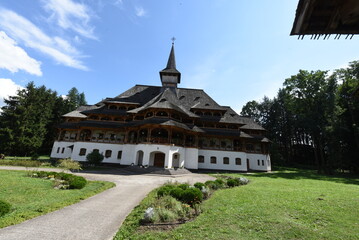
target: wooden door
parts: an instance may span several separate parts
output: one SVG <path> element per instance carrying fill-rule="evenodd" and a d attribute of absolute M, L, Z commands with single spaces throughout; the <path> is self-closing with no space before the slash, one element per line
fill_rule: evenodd
<path fill-rule="evenodd" d="M 165 154 L 163 153 L 156 153 L 154 157 L 154 165 L 155 167 L 159 167 L 163 168 L 165 163 Z"/>

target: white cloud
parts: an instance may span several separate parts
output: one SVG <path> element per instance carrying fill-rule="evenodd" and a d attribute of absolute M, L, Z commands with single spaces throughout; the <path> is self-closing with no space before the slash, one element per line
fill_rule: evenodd
<path fill-rule="evenodd" d="M 5 32 L 0 31 L 0 68 L 6 69 L 13 73 L 20 71 L 18 70 L 23 70 L 29 73 L 34 75 L 41 76 L 42 74 L 40 67 L 41 63 L 38 61 L 30 57 L 21 47 L 17 46 L 17 43 L 12 39 L 7 36 Z"/>
<path fill-rule="evenodd" d="M 147 12 L 146 11 L 143 7 L 135 7 L 135 12 L 136 16 L 141 17 L 142 17 L 146 16 Z"/>
<path fill-rule="evenodd" d="M 0 27 L 9 35 L 13 38 L 17 40 L 17 42 L 22 42 L 26 46 L 35 49 L 52 58 L 60 64 L 71 67 L 83 70 L 87 70 L 87 67 L 78 59 L 82 57 L 76 49 L 67 41 L 59 37 L 51 37 L 47 35 L 40 29 L 31 22 L 25 18 L 12 11 L 6 9 L 0 8 Z"/>
<path fill-rule="evenodd" d="M 5 105 L 4 100 L 4 98 L 8 98 L 10 96 L 16 95 L 17 91 L 23 89 L 23 87 L 19 85 L 18 85 L 10 79 L 8 79 L 0 78 L 0 107 L 1 107 Z"/>
<path fill-rule="evenodd" d="M 94 27 L 89 24 L 92 15 L 90 8 L 83 4 L 74 2 L 71 0 L 43 0 L 44 5 L 44 9 L 50 13 L 49 21 L 50 20 L 56 21 L 57 25 L 66 30 L 70 29 L 75 32 L 86 38 L 96 39 L 94 32 Z"/>

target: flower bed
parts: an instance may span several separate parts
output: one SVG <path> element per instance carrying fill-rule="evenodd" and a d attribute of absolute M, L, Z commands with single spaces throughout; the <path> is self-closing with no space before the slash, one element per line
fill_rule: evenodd
<path fill-rule="evenodd" d="M 54 188 L 59 189 L 81 189 L 86 186 L 87 182 L 87 180 L 83 177 L 65 173 L 61 172 L 56 172 L 36 171 L 31 171 L 29 174 L 30 177 L 49 179 L 54 181 Z"/>

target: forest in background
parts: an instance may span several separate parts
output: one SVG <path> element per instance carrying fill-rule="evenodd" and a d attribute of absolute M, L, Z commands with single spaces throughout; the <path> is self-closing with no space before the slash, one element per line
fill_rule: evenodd
<path fill-rule="evenodd" d="M 348 67 L 336 70 L 331 75 L 326 71 L 309 71 L 301 70 L 296 74 L 285 80 L 282 88 L 278 91 L 277 96 L 272 99 L 265 97 L 260 101 L 250 101 L 242 107 L 241 115 L 250 116 L 267 130 L 266 136 L 271 140 L 271 157 L 273 165 L 308 165 L 315 166 L 319 172 L 330 174 L 337 170 L 358 173 L 359 169 L 359 61 L 350 62 Z"/>
<path fill-rule="evenodd" d="M 1 108 L 0 119 L 0 153 L 13 156 L 24 156 L 49 155 L 51 151 L 53 143 L 56 137 L 57 133 L 56 127 L 62 120 L 61 116 L 75 109 L 79 106 L 87 104 L 84 93 L 79 93 L 76 88 L 71 88 L 66 96 L 59 96 L 57 92 L 42 86 L 36 87 L 34 83 L 30 81 L 23 90 L 18 90 L 17 95 L 4 99 L 5 105 Z"/>
<path fill-rule="evenodd" d="M 346 68 L 339 69 L 330 74 L 326 71 L 308 71 L 302 70 L 284 81 L 283 86 L 278 92 L 277 96 L 272 99 L 265 97 L 260 101 L 250 101 L 242 108 L 241 115 L 251 117 L 267 130 L 266 136 L 271 140 L 271 157 L 273 165 L 291 165 L 296 164 L 316 166 L 319 172 L 331 173 L 337 170 L 342 170 L 359 173 L 359 61 L 354 61 Z M 58 96 L 57 92 L 43 86 L 37 87 L 31 82 L 23 89 L 18 91 L 16 95 L 5 99 L 5 106 L 1 107 L 0 118 L 0 153 L 15 156 L 29 156 L 43 154 L 50 154 L 57 132 L 56 127 L 62 120 L 61 116 L 75 109 L 79 106 L 87 104 L 84 93 L 79 93 L 76 88 L 72 88 L 65 97 Z"/>

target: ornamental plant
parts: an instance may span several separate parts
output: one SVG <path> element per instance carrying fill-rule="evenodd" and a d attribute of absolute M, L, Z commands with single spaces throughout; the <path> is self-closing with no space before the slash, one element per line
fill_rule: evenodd
<path fill-rule="evenodd" d="M 1 217 L 6 214 L 10 212 L 11 208 L 11 205 L 8 203 L 2 200 L 0 200 L 0 217 Z"/>
<path fill-rule="evenodd" d="M 90 164 L 98 165 L 99 164 L 103 161 L 104 157 L 103 154 L 102 154 L 97 151 L 92 151 L 91 153 L 87 154 L 86 159 Z"/>

